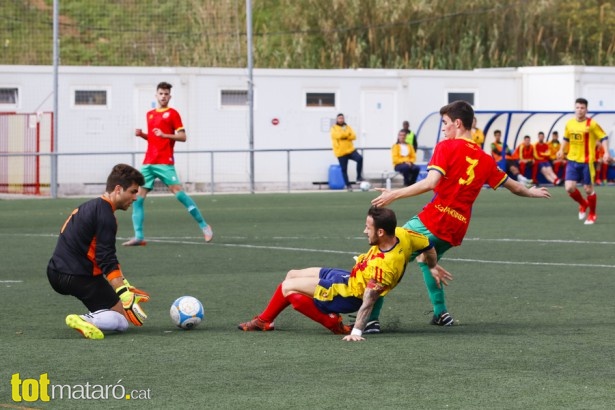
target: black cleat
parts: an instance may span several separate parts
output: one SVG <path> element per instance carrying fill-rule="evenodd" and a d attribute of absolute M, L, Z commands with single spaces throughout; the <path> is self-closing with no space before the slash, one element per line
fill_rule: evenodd
<path fill-rule="evenodd" d="M 444 312 L 437 316 L 435 314 L 430 322 L 431 325 L 444 326 L 452 326 L 454 322 L 454 320 L 452 316 L 447 312 Z"/>

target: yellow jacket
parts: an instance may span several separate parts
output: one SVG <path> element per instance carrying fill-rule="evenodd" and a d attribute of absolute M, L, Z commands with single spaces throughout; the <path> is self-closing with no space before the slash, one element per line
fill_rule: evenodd
<path fill-rule="evenodd" d="M 332 142 L 333 152 L 336 157 L 341 157 L 345 155 L 351 154 L 355 150 L 353 142 L 356 138 L 356 135 L 353 129 L 348 125 L 340 126 L 337 124 L 335 124 L 330 131 Z"/>
<path fill-rule="evenodd" d="M 392 146 L 391 150 L 393 166 L 403 163 L 407 162 L 416 163 L 416 153 L 412 145 L 406 144 L 397 143 Z"/>

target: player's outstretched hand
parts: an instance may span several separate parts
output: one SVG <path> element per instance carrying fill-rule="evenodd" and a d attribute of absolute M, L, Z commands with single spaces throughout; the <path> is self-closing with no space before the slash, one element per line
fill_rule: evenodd
<path fill-rule="evenodd" d="M 431 273 L 434 278 L 435 279 L 438 286 L 440 288 L 442 284 L 443 284 L 447 286 L 448 285 L 448 281 L 453 280 L 453 277 L 451 273 L 446 270 L 438 264 L 433 268 L 430 268 Z"/>
<path fill-rule="evenodd" d="M 365 341 L 365 338 L 361 337 L 363 336 L 353 335 L 345 335 L 342 340 L 345 341 L 352 342 L 361 341 Z"/>
<path fill-rule="evenodd" d="M 531 191 L 532 197 L 539 198 L 551 198 L 551 194 L 546 187 L 538 187 L 534 186 L 529 189 L 530 193 Z"/>
<path fill-rule="evenodd" d="M 126 317 L 136 326 L 142 326 L 143 322 L 147 319 L 147 316 L 141 308 L 137 302 L 137 298 L 135 294 L 125 285 L 117 287 L 116 292 L 119 297 L 125 312 Z"/>
<path fill-rule="evenodd" d="M 394 201 L 393 195 L 391 191 L 384 188 L 374 188 L 374 190 L 379 191 L 380 195 L 376 198 L 371 201 L 371 205 L 378 207 L 382 207 L 386 206 L 392 202 Z"/>

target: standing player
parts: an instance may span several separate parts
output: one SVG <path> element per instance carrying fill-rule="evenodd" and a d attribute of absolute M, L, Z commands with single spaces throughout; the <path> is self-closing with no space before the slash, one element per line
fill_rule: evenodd
<path fill-rule="evenodd" d="M 136 199 L 139 186 L 144 183 L 143 175 L 131 166 L 119 163 L 112 170 L 107 179 L 106 192 L 100 197 L 85 202 L 72 212 L 61 229 L 57 244 L 47 268 L 48 279 L 53 289 L 60 294 L 74 296 L 86 306 L 90 313 L 83 315 L 70 314 L 66 318 L 66 324 L 78 331 L 87 339 L 104 339 L 104 331 L 125 331 L 128 327 L 128 319 L 136 326 L 140 326 L 147 317 L 140 307 L 138 302 L 148 302 L 149 295 L 131 286 L 123 276 L 116 254 L 116 244 L 117 221 L 114 214 L 116 209 L 127 210 Z"/>
<path fill-rule="evenodd" d="M 597 218 L 596 212 L 597 200 L 593 185 L 595 173 L 594 165 L 595 159 L 595 146 L 598 141 L 604 146 L 603 162 L 608 164 L 610 157 L 608 143 L 608 137 L 599 124 L 587 116 L 588 100 L 579 97 L 575 102 L 575 118 L 568 120 L 565 127 L 563 142 L 558 153 L 558 159 L 563 159 L 565 153 L 568 148 L 565 184 L 565 188 L 571 198 L 579 204 L 579 220 L 585 219 L 585 225 L 594 224 Z M 577 188 L 577 183 L 582 183 L 587 198 L 585 199 Z M 589 214 L 586 213 L 589 208 Z"/>
<path fill-rule="evenodd" d="M 502 185 L 518 196 L 540 198 L 550 198 L 550 194 L 546 188 L 527 188 L 521 183 L 515 181 L 498 168 L 494 159 L 471 140 L 470 131 L 474 114 L 471 105 L 463 101 L 456 101 L 441 108 L 442 122 L 442 131 L 446 139 L 436 145 L 432 158 L 427 168 L 429 173 L 426 178 L 411 186 L 391 191 L 384 189 L 376 189 L 382 192 L 380 196 L 371 201 L 373 206 L 385 206 L 398 199 L 415 196 L 432 190 L 435 195 L 419 214 L 406 223 L 403 227 L 426 235 L 434 245 L 439 259 L 451 247 L 460 245 L 468 228 L 471 216 L 472 206 L 485 183 L 495 190 Z M 423 277 L 434 309 L 434 315 L 430 324 L 449 327 L 454 321 L 446 308 L 444 290 L 437 284 L 423 260 L 419 257 L 417 261 L 423 273 Z M 384 299 L 380 298 L 374 309 L 370 320 L 379 330 L 378 316 Z M 413 253 L 411 260 L 415 259 L 417 255 Z"/>
<path fill-rule="evenodd" d="M 311 268 L 289 271 L 284 281 L 279 284 L 265 310 L 250 321 L 239 324 L 238 329 L 245 331 L 270 331 L 275 329 L 274 320 L 287 306 L 292 305 L 294 309 L 327 328 L 336 334 L 350 334 L 343 339 L 349 341 L 364 341 L 362 335 L 368 318 L 374 304 L 379 297 L 386 294 L 396 286 L 402 278 L 409 258 L 412 253 L 424 253 L 426 265 L 439 287 L 441 283 L 447 284 L 446 279 L 452 279 L 451 275 L 437 264 L 437 256 L 428 239 L 423 235 L 401 228 L 396 228 L 397 220 L 394 212 L 387 208 L 371 207 L 368 212 L 364 231 L 371 246 L 367 253 L 360 255 L 351 272 L 339 269 L 327 268 Z M 342 323 L 342 317 L 338 314 L 358 311 L 353 330 Z"/>
<path fill-rule="evenodd" d="M 162 81 L 157 87 L 156 97 L 159 107 L 148 112 L 146 116 L 148 127 L 147 135 L 140 129 L 135 129 L 135 136 L 143 138 L 148 142 L 147 149 L 141 170 L 145 178 L 145 183 L 139 190 L 139 196 L 134 205 L 132 217 L 135 237 L 128 241 L 123 243 L 124 246 L 142 246 L 146 245 L 143 232 L 144 212 L 144 201 L 149 191 L 153 189 L 155 179 L 159 178 L 185 207 L 198 224 L 204 236 L 205 242 L 210 242 L 213 238 L 213 232 L 211 226 L 207 224 L 195 202 L 184 192 L 176 172 L 174 164 L 174 146 L 176 141 L 185 142 L 187 137 L 180 115 L 175 109 L 168 107 L 171 97 L 171 84 Z"/>

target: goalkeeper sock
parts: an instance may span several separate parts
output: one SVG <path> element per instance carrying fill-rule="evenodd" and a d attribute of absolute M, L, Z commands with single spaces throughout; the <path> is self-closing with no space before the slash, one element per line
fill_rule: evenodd
<path fill-rule="evenodd" d="M 128 321 L 124 315 L 112 310 L 105 309 L 90 313 L 81 316 L 83 319 L 94 325 L 102 331 L 117 331 L 122 332 L 128 329 Z"/>
<path fill-rule="evenodd" d="M 133 211 L 132 216 L 133 226 L 135 234 L 135 238 L 139 240 L 143 240 L 144 238 L 143 230 L 144 216 L 144 202 L 145 198 L 137 195 L 137 200 L 133 204 Z"/>
<path fill-rule="evenodd" d="M 596 213 L 597 201 L 597 196 L 595 190 L 593 193 L 587 196 L 587 202 L 590 214 L 594 214 Z"/>
<path fill-rule="evenodd" d="M 379 320 L 379 316 L 383 306 L 384 301 L 384 297 L 379 297 L 375 303 L 374 304 L 372 311 L 368 320 L 368 322 L 374 321 L 378 321 Z"/>
<path fill-rule="evenodd" d="M 320 311 L 314 303 L 314 299 L 304 294 L 296 293 L 292 293 L 287 296 L 288 301 L 292 304 L 293 308 L 302 314 L 330 329 L 334 328 L 338 323 L 337 315 L 331 316 Z"/>
<path fill-rule="evenodd" d="M 178 201 L 182 203 L 191 215 L 196 222 L 198 223 L 200 228 L 203 229 L 207 224 L 201 214 L 196 204 L 191 197 L 187 195 L 184 191 L 180 191 L 175 194 Z"/>
<path fill-rule="evenodd" d="M 287 307 L 291 304 L 287 299 L 282 292 L 282 284 L 280 283 L 274 292 L 266 308 L 258 317 L 262 320 L 266 322 L 273 322 L 278 315 Z"/>
<path fill-rule="evenodd" d="M 577 189 L 571 193 L 569 193 L 569 195 L 571 198 L 582 206 L 587 207 L 588 205 L 587 201 L 585 200 L 578 189 Z"/>
<path fill-rule="evenodd" d="M 434 315 L 438 316 L 442 313 L 447 311 L 445 303 L 444 291 L 443 286 L 439 288 L 436 281 L 433 277 L 429 268 L 427 264 L 423 262 L 418 262 L 419 267 L 423 274 L 424 281 L 428 291 L 431 302 L 433 306 L 434 311 Z"/>

